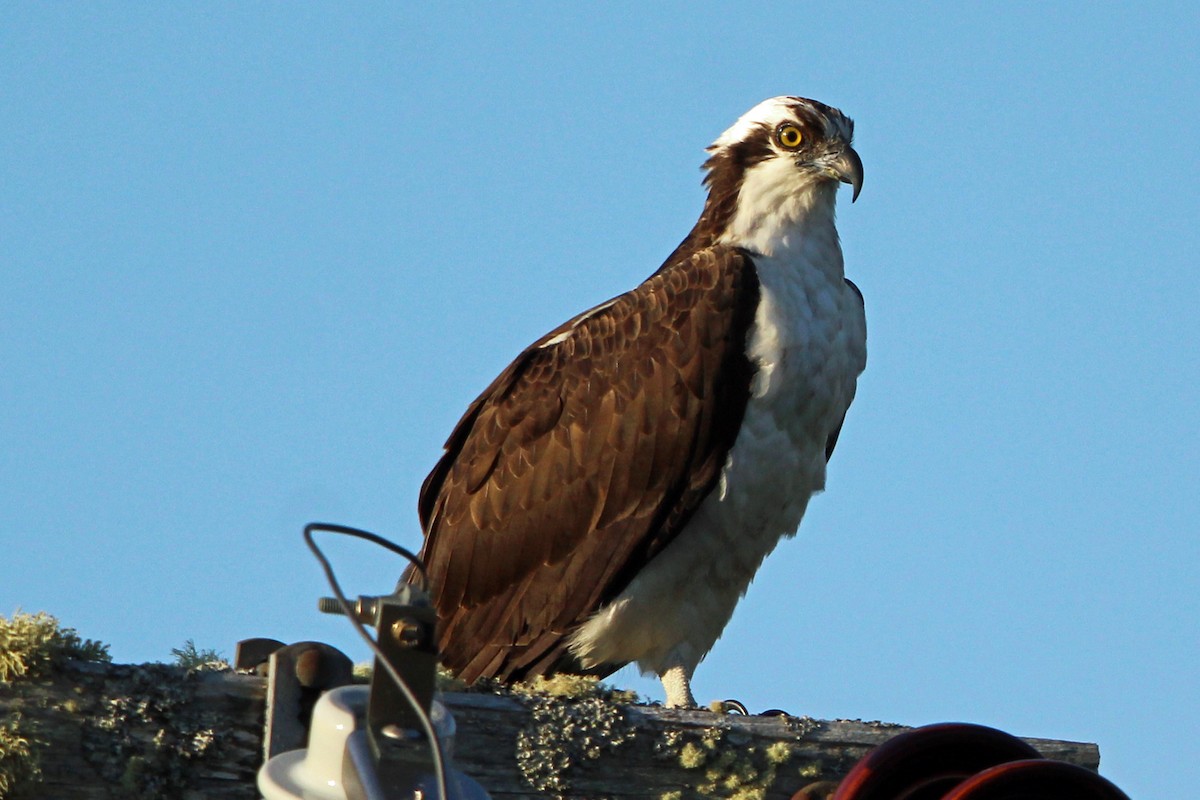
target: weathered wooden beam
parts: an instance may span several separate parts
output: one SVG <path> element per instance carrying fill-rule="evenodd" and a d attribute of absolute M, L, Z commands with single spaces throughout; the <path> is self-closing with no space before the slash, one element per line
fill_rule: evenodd
<path fill-rule="evenodd" d="M 226 799 L 257 798 L 253 780 L 260 761 L 265 679 L 222 671 L 189 670 L 160 664 L 132 665 L 72 662 L 38 678 L 0 682 L 0 719 L 18 719 L 20 733 L 30 743 L 42 780 L 21 796 L 77 800 L 177 797 Z"/>
<path fill-rule="evenodd" d="M 727 715 L 619 703 L 598 693 L 568 698 L 521 694 L 446 693 L 445 700 L 457 719 L 455 766 L 480 781 L 495 798 L 596 797 L 645 798 L 723 797 L 785 799 L 808 782 L 838 779 L 869 749 L 907 728 L 882 723 Z M 138 797 L 234 800 L 257 797 L 255 774 L 261 760 L 265 678 L 226 671 L 192 670 L 169 666 L 70 663 L 41 678 L 0 682 L 0 723 L 19 714 L 21 734 L 32 743 L 41 771 L 41 784 L 27 791 L 27 796 L 83 800 Z M 1100 755 L 1094 744 L 1030 739 L 1044 755 L 1097 769 Z"/>
<path fill-rule="evenodd" d="M 455 749 L 457 766 L 480 781 L 496 798 L 589 797 L 653 798 L 690 797 L 789 798 L 804 785 L 821 780 L 839 781 L 854 763 L 873 747 L 910 728 L 883 723 L 845 720 L 827 721 L 804 717 L 719 715 L 707 710 L 675 710 L 654 706 L 614 704 L 596 697 L 577 700 L 531 697 L 503 697 L 474 694 L 450 694 L 445 697 L 459 725 Z M 1097 770 L 1100 752 L 1095 744 L 1038 739 L 1028 739 L 1043 755 Z"/>

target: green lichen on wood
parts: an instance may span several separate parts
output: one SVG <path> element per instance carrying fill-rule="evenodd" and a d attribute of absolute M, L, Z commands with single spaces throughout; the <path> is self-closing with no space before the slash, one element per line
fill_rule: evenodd
<path fill-rule="evenodd" d="M 779 774 L 779 770 L 793 758 L 793 747 L 789 742 L 779 741 L 764 746 L 751 743 L 747 737 L 720 727 L 705 728 L 699 735 L 669 729 L 660 735 L 655 745 L 655 757 L 675 760 L 682 769 L 697 773 L 690 795 L 711 798 L 727 798 L 731 800 L 763 800 Z M 672 791 L 663 794 L 660 800 L 679 800 L 682 792 Z"/>
<path fill-rule="evenodd" d="M 74 629 L 63 627 L 55 617 L 44 612 L 29 614 L 17 611 L 8 619 L 0 617 L 0 684 L 14 684 L 18 692 L 37 681 L 78 681 L 73 694 L 61 702 L 56 710 L 78 718 L 83 734 L 81 743 L 85 758 L 96 770 L 103 781 L 124 788 L 123 796 L 135 798 L 180 798 L 195 778 L 197 761 L 215 751 L 217 723 L 195 700 L 195 684 L 201 672 L 224 667 L 205 658 L 191 670 L 161 664 L 113 668 L 111 674 L 69 665 L 73 662 L 111 662 L 107 645 L 80 637 Z M 37 742 L 29 730 L 19 728 L 19 716 L 0 723 L 0 799 L 33 796 L 25 790 L 39 779 Z"/>
<path fill-rule="evenodd" d="M 62 626 L 54 616 L 44 612 L 29 614 L 18 609 L 9 617 L 0 616 L 0 684 L 44 679 L 68 661 L 111 661 L 107 645 L 80 637 L 74 629 Z M 28 725 L 23 727 L 21 715 L 14 713 L 0 724 L 0 798 L 21 796 L 28 787 L 40 782 L 38 743 Z"/>
<path fill-rule="evenodd" d="M 213 756 L 217 743 L 218 720 L 194 701 L 194 683 L 201 671 L 186 671 L 165 665 L 143 665 L 134 668 L 121 682 L 107 685 L 97 712 L 86 721 L 84 728 L 84 745 L 90 763 L 105 780 L 121 785 L 132 798 L 180 797 L 194 780 L 196 761 Z"/>
<path fill-rule="evenodd" d="M 634 739 L 635 730 L 621 704 L 626 695 L 613 692 L 593 679 L 563 681 L 551 679 L 515 687 L 514 695 L 531 710 L 530 722 L 518 733 L 516 753 L 517 764 L 527 784 L 535 790 L 561 796 L 571 788 L 570 772 L 574 767 L 596 761 Z"/>
<path fill-rule="evenodd" d="M 635 691 L 617 689 L 593 676 L 584 676 L 561 673 L 546 677 L 540 675 L 523 682 L 505 683 L 498 680 L 483 678 L 469 684 L 459 679 L 443 667 L 439 667 L 437 677 L 437 688 L 444 692 L 463 692 L 521 698 L 538 697 L 581 698 L 596 697 L 613 703 L 632 704 L 639 702 L 639 697 Z"/>
<path fill-rule="evenodd" d="M 45 676 L 65 661 L 74 660 L 110 662 L 108 646 L 96 641 L 82 639 L 73 628 L 62 627 L 56 617 L 44 612 L 29 614 L 18 610 L 8 618 L 0 616 L 0 683 Z"/>
<path fill-rule="evenodd" d="M 514 684 L 509 687 L 510 693 L 530 697 L 552 697 L 576 699 L 598 698 L 609 703 L 632 704 L 639 700 L 636 692 L 616 689 L 594 677 L 560 673 L 550 677 L 536 676 L 531 680 Z"/>
<path fill-rule="evenodd" d="M 13 714 L 0 723 L 0 800 L 16 796 L 18 790 L 26 788 L 40 781 L 41 774 L 37 752 L 34 744 L 21 729 L 21 718 L 19 714 Z"/>

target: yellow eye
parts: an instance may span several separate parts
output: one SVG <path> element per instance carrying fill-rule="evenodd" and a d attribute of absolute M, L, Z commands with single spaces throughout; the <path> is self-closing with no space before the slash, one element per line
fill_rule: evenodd
<path fill-rule="evenodd" d="M 803 140 L 803 135 L 800 129 L 796 125 L 789 123 L 785 123 L 778 128 L 776 136 L 778 141 L 781 146 L 787 149 L 795 149 L 799 147 Z"/>

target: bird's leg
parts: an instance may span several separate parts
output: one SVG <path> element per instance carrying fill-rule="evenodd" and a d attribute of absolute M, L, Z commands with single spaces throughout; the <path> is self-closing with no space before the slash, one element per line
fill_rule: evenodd
<path fill-rule="evenodd" d="M 659 676 L 666 693 L 666 708 L 694 708 L 697 704 L 691 691 L 690 684 L 691 671 L 680 664 L 676 663 L 665 670 Z"/>

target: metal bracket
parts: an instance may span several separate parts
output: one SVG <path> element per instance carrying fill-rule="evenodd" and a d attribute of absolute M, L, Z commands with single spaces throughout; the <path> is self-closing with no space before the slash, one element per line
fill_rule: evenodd
<path fill-rule="evenodd" d="M 418 713 L 405 698 L 377 656 L 372 675 L 365 731 L 365 748 L 346 753 L 344 781 L 350 800 L 360 800 L 376 796 L 370 787 L 377 785 L 384 792 L 415 785 L 420 778 L 433 772 L 432 755 Z M 359 621 L 375 628 L 377 641 L 382 652 L 403 678 L 426 715 L 431 714 L 436 678 L 437 654 L 436 641 L 436 615 L 425 593 L 410 584 L 400 584 L 394 594 L 374 597 L 360 597 L 352 608 Z M 324 612 L 341 613 L 340 605 L 323 598 L 319 606 Z M 370 764 L 374 761 L 374 775 L 367 775 Z"/>
<path fill-rule="evenodd" d="M 305 748 L 314 705 L 324 691 L 353 683 L 353 663 L 344 653 L 329 645 L 316 642 L 301 642 L 286 646 L 272 639 L 248 639 L 238 643 L 234 668 L 268 676 L 263 742 L 264 761 L 285 751 Z"/>

